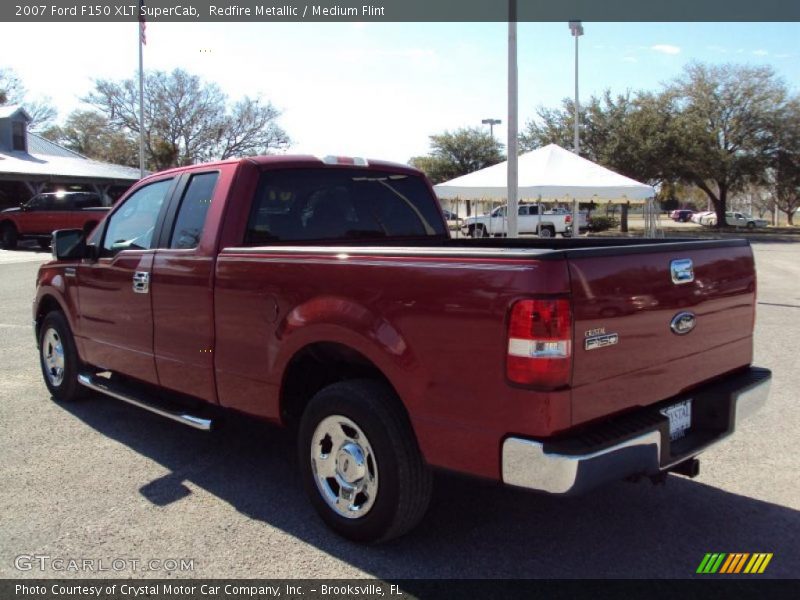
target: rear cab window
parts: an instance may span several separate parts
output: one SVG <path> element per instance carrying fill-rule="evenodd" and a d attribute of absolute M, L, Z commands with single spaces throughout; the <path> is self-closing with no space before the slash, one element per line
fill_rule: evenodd
<path fill-rule="evenodd" d="M 193 174 L 189 180 L 182 198 L 170 241 L 169 247 L 173 249 L 194 249 L 198 245 L 204 229 L 207 214 L 212 200 L 215 187 L 219 176 L 219 171 Z"/>
<path fill-rule="evenodd" d="M 437 204 L 424 180 L 414 174 L 355 168 L 304 168 L 267 170 L 261 174 L 250 215 L 244 241 L 245 245 L 260 245 L 278 242 L 362 240 L 393 238 L 412 238 L 447 235 Z"/>

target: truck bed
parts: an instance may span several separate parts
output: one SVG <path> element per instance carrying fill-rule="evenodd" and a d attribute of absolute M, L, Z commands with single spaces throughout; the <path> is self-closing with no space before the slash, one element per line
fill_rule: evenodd
<path fill-rule="evenodd" d="M 404 398 L 427 458 L 439 466 L 497 477 L 497 453 L 484 451 L 510 433 L 545 439 L 566 430 L 664 400 L 749 364 L 755 285 L 751 250 L 746 240 L 581 239 L 497 239 L 353 243 L 348 245 L 288 244 L 223 249 L 217 259 L 215 292 L 217 385 L 221 404 L 254 397 L 259 403 L 238 408 L 279 421 L 281 378 L 291 357 L 306 344 L 326 340 L 353 348 L 371 360 L 380 357 L 377 365 Z M 533 296 L 569 298 L 573 317 L 573 361 L 569 384 L 557 390 L 510 384 L 506 378 L 508 308 L 519 299 Z M 692 259 L 697 278 L 689 285 L 674 285 L 670 278 L 671 260 Z M 693 310 L 700 324 L 692 335 L 679 336 L 670 331 L 670 320 L 682 310 Z M 618 335 L 617 345 L 588 351 L 583 344 L 589 331 Z M 282 317 L 275 324 L 263 320 L 265 302 Z M 475 452 L 450 453 L 446 448 L 475 446 Z M 265 396 L 277 398 L 273 404 L 260 402 Z"/>

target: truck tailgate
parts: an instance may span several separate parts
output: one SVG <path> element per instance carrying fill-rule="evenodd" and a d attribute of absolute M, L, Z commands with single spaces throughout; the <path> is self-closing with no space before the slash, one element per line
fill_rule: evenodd
<path fill-rule="evenodd" d="M 746 241 L 677 243 L 648 248 L 567 252 L 573 299 L 574 329 L 574 357 L 572 381 L 572 423 L 578 424 L 639 406 L 645 406 L 685 392 L 707 380 L 750 364 L 752 357 L 752 334 L 756 285 L 752 252 Z M 673 282 L 672 266 L 691 260 L 693 280 L 680 283 Z"/>

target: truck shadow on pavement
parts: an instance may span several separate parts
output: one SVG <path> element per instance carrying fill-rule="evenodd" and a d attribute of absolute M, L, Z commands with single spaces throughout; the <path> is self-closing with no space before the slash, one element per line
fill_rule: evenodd
<path fill-rule="evenodd" d="M 361 546 L 339 538 L 322 524 L 306 499 L 296 465 L 294 438 L 289 432 L 254 421 L 232 418 L 213 434 L 192 430 L 110 399 L 94 396 L 85 401 L 62 407 L 99 432 L 166 467 L 171 473 L 153 481 L 141 481 L 140 493 L 156 506 L 167 506 L 177 501 L 192 502 L 188 482 L 209 492 L 247 516 L 266 523 L 369 574 L 382 579 L 417 578 L 494 578 L 691 577 L 706 552 L 774 552 L 774 557 L 764 577 L 796 577 L 800 569 L 800 511 L 724 491 L 698 482 L 670 475 L 666 485 L 655 487 L 647 480 L 637 483 L 618 482 L 579 498 L 548 497 L 444 473 L 437 473 L 433 502 L 422 524 L 404 538 L 380 546 Z M 252 572 L 251 577 L 270 577 L 269 573 Z M 298 578 L 315 574 L 297 572 Z"/>

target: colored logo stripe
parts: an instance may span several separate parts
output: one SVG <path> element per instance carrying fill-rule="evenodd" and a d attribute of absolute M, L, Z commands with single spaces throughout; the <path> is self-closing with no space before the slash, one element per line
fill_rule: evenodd
<path fill-rule="evenodd" d="M 716 573 L 726 555 L 725 553 L 707 553 L 697 570 L 696 573 L 711 574 Z"/>
<path fill-rule="evenodd" d="M 703 559 L 697 569 L 696 573 L 701 574 L 737 574 L 741 573 L 750 574 L 759 574 L 764 572 L 767 566 L 773 557 L 773 553 L 756 553 L 752 554 L 748 553 L 706 553 Z"/>

